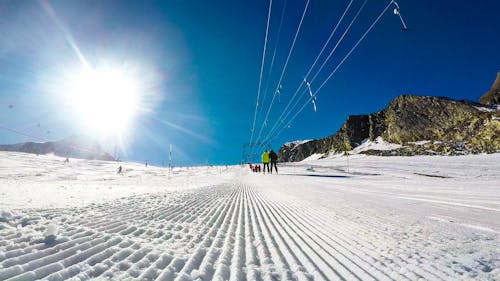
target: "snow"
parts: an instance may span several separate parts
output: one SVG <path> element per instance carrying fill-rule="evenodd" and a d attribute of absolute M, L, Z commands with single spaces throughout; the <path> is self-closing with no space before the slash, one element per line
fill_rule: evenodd
<path fill-rule="evenodd" d="M 46 226 L 48 227 L 47 228 L 45 232 L 45 236 L 57 235 L 58 231 L 58 226 L 55 224 L 50 224 Z"/>
<path fill-rule="evenodd" d="M 0 210 L 0 221 L 4 222 L 8 222 L 12 217 L 12 213 L 10 211 L 4 210 Z"/>
<path fill-rule="evenodd" d="M 321 159 L 319 158 L 323 157 L 324 154 L 318 153 L 314 153 L 316 154 L 313 154 L 303 160 L 304 161 L 311 161 Z"/>
<path fill-rule="evenodd" d="M 65 165 L 63 158 L 0 151 L 0 280 L 86 280 L 90 279 L 133 280 L 500 280 L 500 219 L 500 154 L 457 156 L 380 157 L 357 154 L 349 156 L 333 155 L 324 159 L 311 158 L 304 162 L 279 164 L 279 175 L 272 175 L 251 173 L 247 166 L 175 168 L 170 175 L 167 168 L 146 166 L 139 163 L 119 163 L 70 159 Z M 365 146 L 387 146 L 379 141 Z M 115 174 L 119 164 L 123 167 L 123 174 Z"/>
<path fill-rule="evenodd" d="M 187 189 L 201 186 L 213 175 L 220 175 L 219 169 L 213 169 L 207 172 L 200 173 L 199 170 L 206 171 L 207 167 L 174 168 L 169 178 L 168 169 L 150 166 L 146 167 L 141 163 L 120 163 L 105 161 L 94 161 L 69 158 L 69 163 L 64 163 L 65 158 L 49 155 L 36 156 L 31 154 L 11 152 L 0 152 L 0 209 L 19 208 L 28 206 L 32 208 L 54 208 L 82 206 L 133 195 L 155 192 L 163 192 L 173 188 L 178 189 L 182 187 Z M 117 169 L 121 164 L 123 168 L 123 173 L 117 175 Z M 224 177 L 217 177 L 216 181 L 224 181 Z"/>
<path fill-rule="evenodd" d="M 290 142 L 285 143 L 284 145 L 285 147 L 289 147 L 292 151 L 293 150 L 298 146 L 308 142 L 312 140 L 310 139 L 306 140 L 298 140 Z"/>
<path fill-rule="evenodd" d="M 421 140 L 423 141 L 409 142 L 410 144 L 419 145 L 423 145 L 431 143 L 431 141 L 429 140 Z"/>
<path fill-rule="evenodd" d="M 383 140 L 383 138 L 379 136 L 374 141 L 370 141 L 369 139 L 364 140 L 360 145 L 356 147 L 349 153 L 354 154 L 355 154 L 359 153 L 363 151 L 372 150 L 392 150 L 403 147 L 401 145 L 387 142 Z"/>
<path fill-rule="evenodd" d="M 492 105 L 491 107 L 487 107 L 473 106 L 478 110 L 484 112 L 495 112 L 500 110 L 500 109 L 499 105 Z"/>

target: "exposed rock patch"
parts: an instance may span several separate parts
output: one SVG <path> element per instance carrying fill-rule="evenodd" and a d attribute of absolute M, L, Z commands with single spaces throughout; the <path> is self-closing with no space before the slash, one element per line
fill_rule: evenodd
<path fill-rule="evenodd" d="M 367 139 L 373 141 L 378 137 L 382 137 L 387 142 L 403 145 L 399 148 L 390 150 L 368 150 L 361 153 L 376 155 L 447 155 L 477 153 L 492 153 L 500 150 L 500 111 L 484 107 L 479 104 L 468 101 L 458 101 L 441 97 L 402 95 L 391 101 L 385 110 L 367 115 L 357 115 L 349 116 L 337 133 L 322 139 L 307 142 L 294 147 L 284 146 L 279 150 L 279 160 L 284 162 L 293 161 L 300 161 L 313 154 L 318 153 L 323 154 L 350 151 Z M 429 141 L 421 144 L 414 144 L 419 141 Z"/>
<path fill-rule="evenodd" d="M 499 71 L 495 80 L 492 86 L 489 91 L 484 94 L 479 100 L 480 103 L 486 105 L 500 105 L 500 71 Z"/>

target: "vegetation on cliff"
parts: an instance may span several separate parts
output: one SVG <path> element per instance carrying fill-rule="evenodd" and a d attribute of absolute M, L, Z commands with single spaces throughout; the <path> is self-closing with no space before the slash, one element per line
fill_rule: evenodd
<path fill-rule="evenodd" d="M 489 153 L 500 151 L 500 111 L 468 101 L 458 101 L 441 97 L 402 95 L 391 101 L 385 110 L 367 115 L 357 115 L 349 116 L 337 133 L 322 139 L 310 141 L 294 147 L 284 146 L 279 151 L 279 161 L 300 161 L 313 154 L 339 153 L 350 150 L 368 139 L 372 141 L 381 136 L 385 141 L 402 145 L 402 147 L 392 150 L 377 151 L 369 150 L 361 153 L 380 155 L 406 155 L 439 154 L 452 155 L 457 154 L 480 153 L 484 152 Z"/>

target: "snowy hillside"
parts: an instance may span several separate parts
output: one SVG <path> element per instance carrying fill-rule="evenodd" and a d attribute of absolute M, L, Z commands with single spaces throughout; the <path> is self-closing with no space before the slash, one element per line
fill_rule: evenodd
<path fill-rule="evenodd" d="M 124 174 L 116 174 L 119 163 L 70 159 L 70 163 L 64 163 L 63 158 L 0 151 L 0 280 L 86 280 L 96 278 L 114 280 L 425 280 L 500 280 L 500 154 L 447 157 L 380 157 L 360 155 L 306 161 L 279 166 L 280 174 L 266 175 L 251 173 L 247 166 L 175 168 L 170 175 L 167 168 L 149 167 L 136 163 L 122 163 Z"/>
<path fill-rule="evenodd" d="M 58 141 L 34 142 L 29 142 L 6 145 L 0 144 L 0 151 L 8 151 L 29 153 L 36 154 L 52 154 L 63 157 L 81 158 L 82 159 L 112 161 L 116 159 L 113 156 L 103 150 L 99 142 L 90 137 L 81 135 L 74 135 Z"/>

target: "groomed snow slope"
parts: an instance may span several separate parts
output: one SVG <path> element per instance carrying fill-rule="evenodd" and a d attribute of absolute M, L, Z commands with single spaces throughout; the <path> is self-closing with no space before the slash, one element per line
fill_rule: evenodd
<path fill-rule="evenodd" d="M 500 190 L 500 154 L 452 157 L 379 157 L 359 156 L 349 157 L 349 174 L 346 157 L 340 157 L 280 166 L 280 175 L 251 174 L 247 167 L 218 167 L 176 168 L 169 179 L 167 169 L 122 162 L 125 173 L 116 175 L 117 163 L 72 160 L 66 165 L 61 158 L 14 153 L 0 153 L 0 249 L 0 280 L 85 280 L 89 279 L 132 280 L 359 280 L 498 280 L 500 276 Z M 51 240 L 49 233 L 57 236 Z"/>

